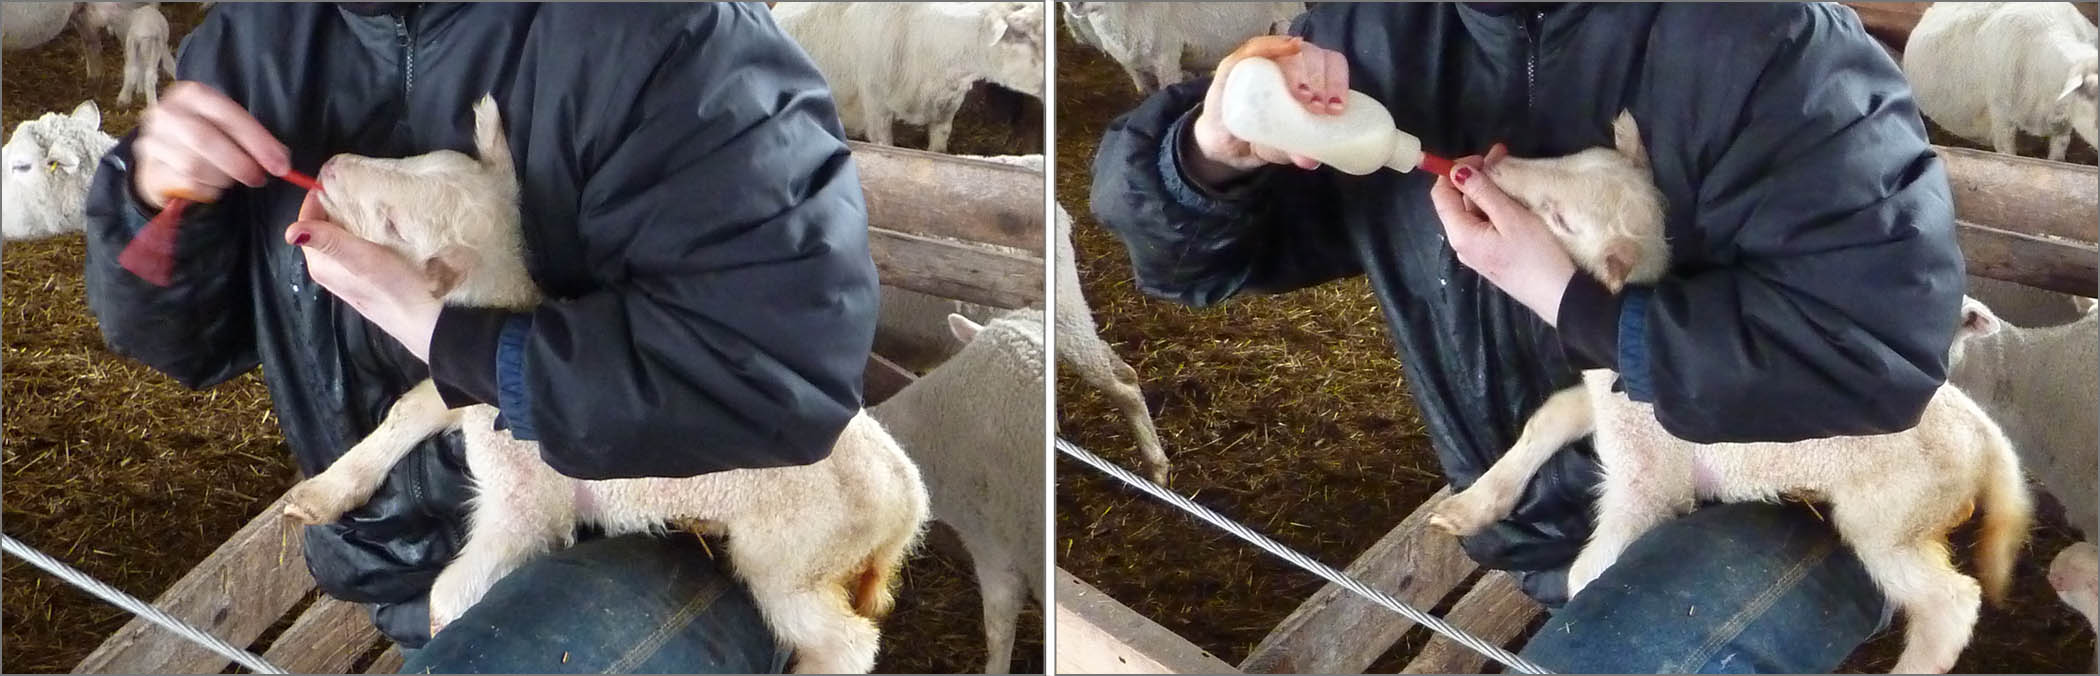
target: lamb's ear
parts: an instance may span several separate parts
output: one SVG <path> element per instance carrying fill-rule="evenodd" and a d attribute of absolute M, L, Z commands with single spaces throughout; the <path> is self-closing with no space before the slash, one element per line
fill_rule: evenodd
<path fill-rule="evenodd" d="M 71 113 L 72 118 L 100 130 L 102 117 L 98 106 L 94 100 L 88 99 L 77 106 Z"/>
<path fill-rule="evenodd" d="M 1961 313 L 1961 322 L 1957 332 L 1957 340 L 1965 340 L 1992 335 L 2002 328 L 2002 321 L 1982 302 L 1964 295 Z"/>
<path fill-rule="evenodd" d="M 972 341 L 977 334 L 983 327 L 960 314 L 950 313 L 947 319 L 952 334 L 961 342 L 966 344 Z"/>
<path fill-rule="evenodd" d="M 448 294 L 459 285 L 471 271 L 476 261 L 470 250 L 463 246 L 453 245 L 441 249 L 423 264 L 425 277 L 434 296 L 442 297 Z"/>
<path fill-rule="evenodd" d="M 1612 124 L 1616 149 L 1639 166 L 1648 167 L 1649 159 L 1640 136 L 1638 125 L 1629 111 L 1622 110 L 1615 118 Z"/>
<path fill-rule="evenodd" d="M 474 106 L 476 147 L 478 156 L 483 164 L 489 166 L 499 166 L 507 170 L 513 169 L 510 149 L 503 131 L 501 115 L 493 96 L 489 94 L 481 98 Z"/>
<path fill-rule="evenodd" d="M 991 31 L 993 35 L 992 44 L 1033 45 L 1038 41 L 1032 39 L 1031 33 L 1039 31 L 1041 24 L 1041 16 L 1030 15 L 1029 3 L 1006 3 L 1012 10 L 988 15 L 992 25 Z"/>

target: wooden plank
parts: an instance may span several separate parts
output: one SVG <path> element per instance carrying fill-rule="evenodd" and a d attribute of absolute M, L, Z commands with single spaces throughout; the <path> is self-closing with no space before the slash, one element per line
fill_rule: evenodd
<path fill-rule="evenodd" d="M 405 662 L 405 659 L 398 645 L 392 645 L 374 660 L 372 665 L 368 667 L 364 673 L 372 674 L 387 673 L 399 673 Z"/>
<path fill-rule="evenodd" d="M 1277 625 L 1239 666 L 1246 673 L 1362 673 L 1404 635 L 1414 623 L 1339 586 L 1328 583 Z M 1434 606 L 1476 569 L 1477 565 L 1464 554 L 1456 538 L 1428 526 L 1428 508 L 1451 494 L 1448 486 L 1440 490 L 1346 568 L 1347 574 L 1412 606 L 1425 609 Z"/>
<path fill-rule="evenodd" d="M 1233 667 L 1103 593 L 1060 567 L 1056 569 L 1055 616 L 1057 632 L 1055 670 L 1059 673 L 1174 674 L 1186 673 L 1207 674 L 1239 673 Z"/>
<path fill-rule="evenodd" d="M 1044 249 L 1044 177 L 1041 172 L 1010 164 L 904 148 L 849 142 L 861 177 L 871 227 L 926 236 L 946 237 L 1010 247 L 1041 255 Z"/>
<path fill-rule="evenodd" d="M 1043 258 L 983 246 L 879 228 L 870 228 L 870 248 L 883 284 L 977 304 L 1009 309 L 1042 304 Z"/>
<path fill-rule="evenodd" d="M 1965 257 L 1969 274 L 2018 283 L 2033 287 L 2086 297 L 2100 295 L 2100 249 L 2093 244 L 2005 231 L 1972 223 L 1957 221 L 1957 236 Z"/>
<path fill-rule="evenodd" d="M 2035 235 L 2048 235 L 2086 242 L 2100 241 L 2100 172 L 2100 167 L 2072 164 L 1971 149 L 1935 146 L 1949 177 L 1957 219 L 2010 232 Z"/>
<path fill-rule="evenodd" d="M 1444 617 L 1446 622 L 1490 643 L 1505 646 L 1520 634 L 1544 608 L 1524 594 L 1511 574 L 1497 570 L 1488 570 L 1476 585 L 1457 601 Z M 1487 662 L 1486 657 L 1440 634 L 1435 634 L 1400 672 L 1406 674 L 1458 674 L 1481 673 Z"/>
<path fill-rule="evenodd" d="M 874 407 L 903 389 L 916 379 L 915 375 L 881 355 L 870 354 L 864 375 L 863 392 L 863 406 L 869 408 Z"/>
<path fill-rule="evenodd" d="M 302 555 L 303 529 L 285 521 L 281 514 L 283 498 L 273 502 L 153 602 L 165 612 L 235 645 L 249 645 L 315 587 Z M 216 673 L 229 664 L 229 660 L 181 638 L 141 618 L 134 618 L 75 666 L 74 673 Z"/>
<path fill-rule="evenodd" d="M 347 674 L 357 659 L 369 651 L 382 638 L 370 620 L 368 608 L 362 604 L 344 601 L 322 595 L 281 634 L 275 639 L 263 654 L 266 660 L 295 674 Z"/>

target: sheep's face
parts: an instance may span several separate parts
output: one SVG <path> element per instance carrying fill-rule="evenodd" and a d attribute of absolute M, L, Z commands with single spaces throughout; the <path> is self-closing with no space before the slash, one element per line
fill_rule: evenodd
<path fill-rule="evenodd" d="M 1044 90 L 1044 33 L 1045 17 L 1042 3 L 1009 2 L 996 4 L 985 16 L 987 35 L 996 57 L 987 76 L 997 84 L 1041 100 Z"/>
<path fill-rule="evenodd" d="M 1616 293 L 1628 283 L 1645 283 L 1659 278 L 1670 264 L 1664 229 L 1664 199 L 1653 183 L 1637 129 L 1630 115 L 1622 113 L 1614 123 L 1617 148 L 1592 148 L 1561 157 L 1528 159 L 1503 158 L 1482 170 L 1507 195 L 1534 211 L 1577 263 Z"/>
<path fill-rule="evenodd" d="M 478 158 L 448 149 L 395 160 L 344 154 L 329 159 L 319 171 L 320 201 L 331 220 L 359 237 L 378 243 L 426 266 L 443 293 L 475 258 L 462 252 L 484 250 L 518 240 L 519 219 L 516 203 L 517 188 L 510 153 L 493 103 L 487 98 L 475 108 Z"/>
<path fill-rule="evenodd" d="M 2100 55 L 2088 55 L 2073 69 L 2071 76 L 2058 96 L 2059 110 L 2072 129 L 2089 143 L 2100 147 L 2100 128 L 2096 128 L 2096 113 L 2100 113 Z"/>
<path fill-rule="evenodd" d="M 8 239 L 37 239 L 80 229 L 86 200 L 100 157 L 115 141 L 101 132 L 99 108 L 91 101 L 82 103 L 70 114 L 46 113 L 37 119 L 20 123 L 0 150 L 0 165 L 5 171 L 4 183 L 0 183 L 0 212 L 0 231 Z"/>

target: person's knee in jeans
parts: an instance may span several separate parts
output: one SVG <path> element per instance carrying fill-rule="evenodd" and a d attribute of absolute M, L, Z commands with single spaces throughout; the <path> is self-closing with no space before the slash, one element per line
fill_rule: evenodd
<path fill-rule="evenodd" d="M 1580 673 L 1825 673 L 1835 668 L 1861 643 L 1890 624 L 1893 611 L 1856 557 L 1841 543 L 1834 529 L 1805 507 L 1763 504 L 1711 505 L 1667 522 L 1642 537 L 1578 597 L 1560 607 L 1523 650 L 1524 656 L 1554 671 Z"/>
<path fill-rule="evenodd" d="M 773 673 L 785 668 L 788 655 L 770 633 L 749 593 L 713 559 L 704 545 L 689 536 L 629 535 L 588 541 L 537 558 L 503 578 L 477 603 L 414 654 L 405 654 L 403 673 Z"/>

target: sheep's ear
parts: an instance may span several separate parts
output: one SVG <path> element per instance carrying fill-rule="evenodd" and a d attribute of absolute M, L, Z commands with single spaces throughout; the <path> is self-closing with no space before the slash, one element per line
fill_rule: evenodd
<path fill-rule="evenodd" d="M 94 100 L 88 99 L 77 106 L 71 113 L 72 118 L 99 130 L 101 126 L 101 114 L 98 106 Z"/>
<path fill-rule="evenodd" d="M 947 318 L 951 333 L 961 342 L 966 344 L 972 341 L 977 333 L 983 328 L 979 325 L 961 314 L 950 313 Z"/>
<path fill-rule="evenodd" d="M 459 285 L 472 270 L 475 260 L 471 251 L 462 246 L 453 245 L 445 247 L 423 263 L 425 277 L 433 295 L 442 297 L 448 294 Z"/>
<path fill-rule="evenodd" d="M 513 169 L 510 150 L 503 132 L 501 114 L 493 97 L 490 93 L 481 98 L 474 106 L 475 124 L 475 136 L 478 156 L 483 164 L 489 166 L 499 166 L 507 170 Z"/>
<path fill-rule="evenodd" d="M 1029 16 L 1029 3 L 1009 3 L 1012 11 L 992 16 L 993 44 L 1030 45 L 1037 43 L 1031 37 L 1030 32 L 1031 24 L 1039 27 L 1041 18 Z"/>
<path fill-rule="evenodd" d="M 2082 74 L 2075 74 L 2067 80 L 2065 87 L 2054 99 L 2059 102 L 2067 99 L 2074 94 L 2079 93 L 2085 88 L 2086 82 L 2086 76 Z"/>
<path fill-rule="evenodd" d="M 1614 143 L 1618 151 L 1638 165 L 1644 167 L 1648 166 L 1649 159 L 1640 136 L 1638 125 L 1629 111 L 1621 111 L 1613 122 Z"/>
<path fill-rule="evenodd" d="M 1958 330 L 1958 340 L 1964 340 L 1992 335 L 2002 328 L 2002 321 L 1985 304 L 1971 297 L 1964 296 L 1962 306 L 1962 320 Z"/>

